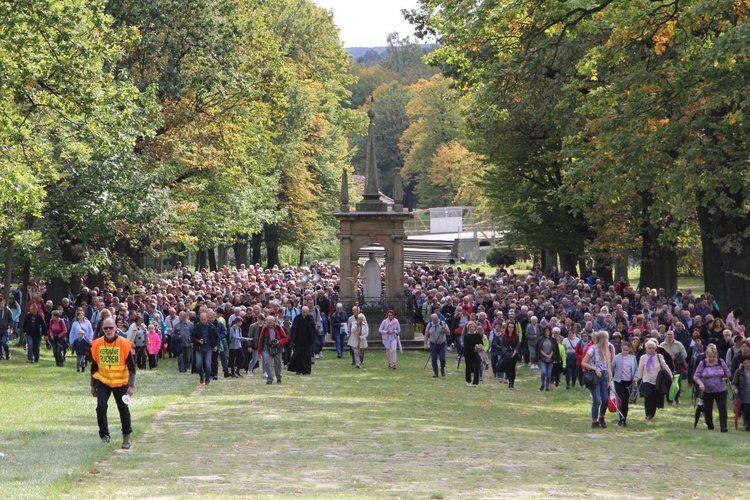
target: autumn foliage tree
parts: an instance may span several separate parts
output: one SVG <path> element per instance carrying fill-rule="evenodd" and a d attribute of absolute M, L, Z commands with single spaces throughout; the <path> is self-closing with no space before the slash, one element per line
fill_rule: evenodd
<path fill-rule="evenodd" d="M 422 34 L 439 36 L 444 46 L 431 57 L 475 101 L 468 122 L 478 126 L 484 141 L 507 145 L 513 122 L 521 126 L 532 102 L 547 113 L 543 122 L 525 121 L 545 125 L 538 130 L 555 134 L 527 134 L 527 139 L 557 138 L 548 158 L 537 157 L 547 169 L 557 162 L 559 169 L 550 171 L 557 187 L 547 194 L 560 197 L 562 213 L 581 218 L 589 230 L 587 251 L 608 251 L 610 258 L 637 245 L 641 247 L 642 285 L 661 286 L 672 292 L 676 286 L 676 250 L 697 219 L 703 251 L 706 289 L 715 293 L 723 312 L 734 306 L 750 307 L 750 256 L 741 250 L 750 242 L 750 212 L 747 201 L 750 186 L 745 176 L 748 147 L 745 139 L 748 74 L 747 44 L 743 42 L 748 30 L 748 2 L 734 0 L 673 2 L 652 0 L 572 2 L 497 1 L 478 4 L 422 0 L 420 9 L 408 15 Z M 522 180 L 530 171 L 522 169 L 512 177 Z M 490 164 L 498 164 L 497 157 L 487 153 Z"/>

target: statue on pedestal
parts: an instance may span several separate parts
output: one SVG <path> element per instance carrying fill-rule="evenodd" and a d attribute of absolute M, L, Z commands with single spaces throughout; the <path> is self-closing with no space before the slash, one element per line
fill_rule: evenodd
<path fill-rule="evenodd" d="M 364 295 L 366 303 L 375 303 L 379 302 L 381 297 L 382 285 L 380 271 L 380 265 L 374 257 L 374 253 L 370 252 L 368 261 L 364 264 L 363 272 L 365 280 L 364 283 Z"/>

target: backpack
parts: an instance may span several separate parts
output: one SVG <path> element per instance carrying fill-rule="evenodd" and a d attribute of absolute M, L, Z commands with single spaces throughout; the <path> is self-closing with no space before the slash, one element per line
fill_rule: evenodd
<path fill-rule="evenodd" d="M 422 305 L 420 309 L 421 313 L 422 321 L 427 321 L 427 320 L 430 316 L 429 312 L 429 308 L 431 304 L 430 302 L 426 300 Z"/>

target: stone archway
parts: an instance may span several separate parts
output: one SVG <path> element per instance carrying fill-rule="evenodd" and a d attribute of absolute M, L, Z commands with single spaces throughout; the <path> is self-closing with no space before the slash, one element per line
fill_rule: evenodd
<path fill-rule="evenodd" d="M 348 177 L 345 169 L 342 173 L 340 204 L 340 211 L 334 214 L 340 223 L 340 230 L 337 236 L 340 241 L 340 301 L 349 311 L 357 302 L 357 285 L 358 277 L 355 272 L 359 249 L 369 242 L 376 242 L 384 248 L 386 277 L 384 291 L 385 299 L 381 305 L 382 313 L 391 308 L 403 323 L 410 323 L 411 318 L 406 317 L 403 283 L 404 261 L 405 220 L 412 218 L 412 213 L 404 212 L 401 203 L 403 196 L 400 173 L 396 173 L 394 180 L 394 202 L 390 205 L 383 201 L 384 196 L 379 191 L 373 124 L 374 112 L 369 109 L 368 114 L 370 120 L 367 139 L 365 183 L 362 201 L 356 204 L 356 211 L 350 211 L 349 200 Z"/>
<path fill-rule="evenodd" d="M 384 295 L 385 299 L 384 303 L 395 311 L 399 309 L 403 315 L 403 285 L 402 281 L 404 265 L 403 256 L 403 245 L 405 237 L 403 229 L 403 221 L 412 214 L 392 212 L 368 213 L 349 212 L 336 214 L 341 224 L 339 238 L 341 246 L 340 257 L 341 277 L 340 296 L 342 303 L 350 308 L 358 302 L 356 287 L 357 283 L 356 268 L 359 258 L 359 252 L 362 247 L 372 243 L 378 244 L 384 249 L 385 279 Z"/>

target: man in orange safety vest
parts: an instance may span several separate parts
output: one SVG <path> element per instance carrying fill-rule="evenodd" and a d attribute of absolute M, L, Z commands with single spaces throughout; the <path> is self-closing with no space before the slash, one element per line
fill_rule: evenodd
<path fill-rule="evenodd" d="M 115 321 L 111 318 L 106 318 L 102 324 L 103 336 L 96 339 L 92 342 L 91 351 L 92 360 L 91 371 L 91 394 L 98 399 L 96 411 L 100 437 L 103 443 L 110 443 L 110 437 L 107 420 L 107 408 L 110 395 L 114 394 L 121 421 L 123 438 L 122 449 L 130 449 L 130 436 L 132 432 L 129 400 L 134 391 L 136 368 L 132 352 L 132 345 L 130 341 L 117 335 Z"/>

